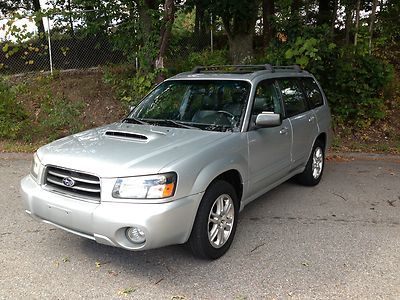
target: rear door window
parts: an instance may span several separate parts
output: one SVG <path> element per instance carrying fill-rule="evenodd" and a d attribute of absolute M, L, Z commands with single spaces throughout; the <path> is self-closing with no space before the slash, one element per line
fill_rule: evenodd
<path fill-rule="evenodd" d="M 289 117 L 299 114 L 308 110 L 308 108 L 304 94 L 298 83 L 297 79 L 293 78 L 287 78 L 283 79 L 279 79 L 278 81 L 281 91 L 283 98 L 284 104 L 285 106 L 286 116 Z"/>
<path fill-rule="evenodd" d="M 323 105 L 323 97 L 318 85 L 314 79 L 312 78 L 302 78 L 301 81 L 303 84 L 304 89 L 307 97 L 312 108 L 315 108 L 319 106 Z"/>

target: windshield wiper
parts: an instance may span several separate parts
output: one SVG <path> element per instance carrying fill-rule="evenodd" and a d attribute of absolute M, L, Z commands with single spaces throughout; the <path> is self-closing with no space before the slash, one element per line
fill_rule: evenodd
<path fill-rule="evenodd" d="M 211 124 L 210 124 L 205 127 L 205 130 L 212 131 L 226 132 L 229 131 L 233 132 L 234 131 L 234 127 L 230 125 Z"/>
<path fill-rule="evenodd" d="M 172 124 L 182 128 L 193 129 L 200 129 L 200 128 L 193 126 L 185 124 L 184 122 L 178 121 L 167 119 L 162 119 L 164 120 L 159 120 L 163 122 Z"/>
<path fill-rule="evenodd" d="M 122 120 L 122 122 L 130 123 L 143 124 L 141 125 L 146 125 L 150 124 L 142 120 L 132 116 L 131 117 L 127 117 Z"/>

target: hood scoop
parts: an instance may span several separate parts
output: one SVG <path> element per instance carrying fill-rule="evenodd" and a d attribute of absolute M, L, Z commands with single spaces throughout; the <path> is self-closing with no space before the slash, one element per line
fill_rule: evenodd
<path fill-rule="evenodd" d="M 147 141 L 148 139 L 146 136 L 139 134 L 127 132 L 115 131 L 106 131 L 105 134 L 106 136 L 119 137 L 125 138 L 138 140 L 143 141 Z"/>

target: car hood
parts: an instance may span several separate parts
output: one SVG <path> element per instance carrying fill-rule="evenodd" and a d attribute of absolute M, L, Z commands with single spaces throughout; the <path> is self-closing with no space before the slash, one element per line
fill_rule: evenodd
<path fill-rule="evenodd" d="M 52 165 L 95 174 L 103 178 L 131 176 L 158 173 L 164 166 L 173 161 L 177 161 L 182 150 L 191 154 L 200 151 L 205 146 L 231 134 L 227 132 L 214 132 L 201 130 L 130 124 L 122 123 L 115 123 L 105 126 L 89 130 L 60 139 L 40 148 L 38 152 L 38 157 L 44 165 Z"/>

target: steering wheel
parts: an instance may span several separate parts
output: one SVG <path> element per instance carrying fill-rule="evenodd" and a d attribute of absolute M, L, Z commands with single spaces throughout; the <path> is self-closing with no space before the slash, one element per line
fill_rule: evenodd
<path fill-rule="evenodd" d="M 236 118 L 234 115 L 229 112 L 228 112 L 224 110 L 221 110 L 217 111 L 217 113 L 224 114 L 228 116 L 229 116 L 229 118 L 233 120 L 234 119 Z"/>
<path fill-rule="evenodd" d="M 234 127 L 236 122 L 235 123 L 236 116 L 229 112 L 224 110 L 221 110 L 217 111 L 217 113 L 225 117 L 229 122 L 232 127 Z"/>

